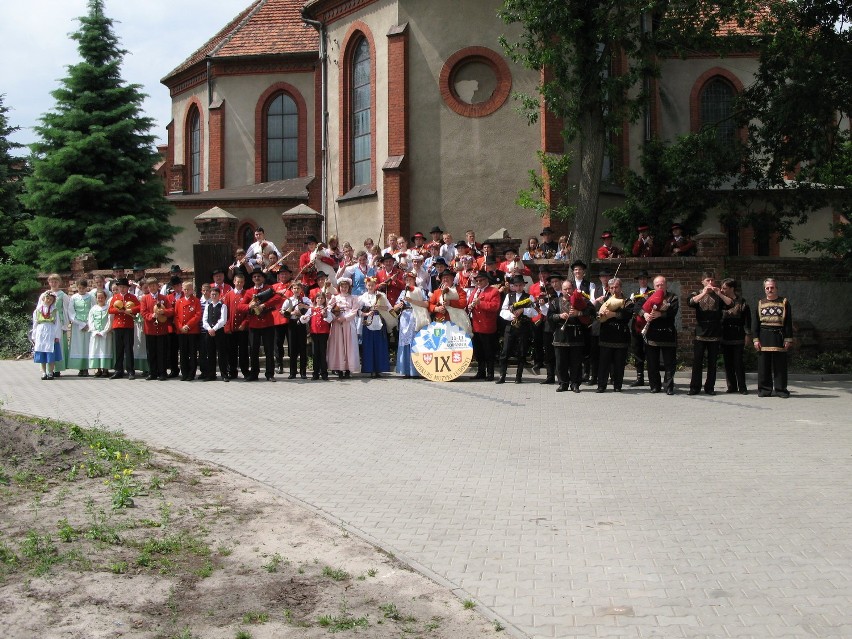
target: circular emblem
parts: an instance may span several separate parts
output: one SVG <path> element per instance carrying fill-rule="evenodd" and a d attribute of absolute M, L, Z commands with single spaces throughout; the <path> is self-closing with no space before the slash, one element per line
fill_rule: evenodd
<path fill-rule="evenodd" d="M 415 367 L 423 377 L 432 381 L 438 381 L 442 382 L 451 381 L 463 374 L 469 367 L 473 357 L 473 350 L 471 338 L 457 325 L 451 322 L 433 322 L 423 328 L 416 334 L 412 348 L 412 361 Z"/>

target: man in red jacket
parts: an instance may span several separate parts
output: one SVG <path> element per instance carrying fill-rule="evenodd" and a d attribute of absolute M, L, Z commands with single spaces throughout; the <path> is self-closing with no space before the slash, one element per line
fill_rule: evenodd
<path fill-rule="evenodd" d="M 156 379 L 165 382 L 168 378 L 167 368 L 169 357 L 169 331 L 174 315 L 174 308 L 168 296 L 160 294 L 158 280 L 152 277 L 147 280 L 149 294 L 144 295 L 140 301 L 140 310 L 143 320 L 143 327 L 146 338 L 146 345 L 149 367 L 148 381 Z"/>
<path fill-rule="evenodd" d="M 265 275 L 260 272 L 254 272 L 252 276 L 254 287 L 246 291 L 239 305 L 239 309 L 247 314 L 248 320 L 250 352 L 250 371 L 246 381 L 256 381 L 259 376 L 260 362 L 259 358 L 261 344 L 263 345 L 266 362 L 265 367 L 265 376 L 268 381 L 275 381 L 274 355 L 275 333 L 273 311 L 280 303 L 279 297 L 271 287 L 265 283 Z"/>
<path fill-rule="evenodd" d="M 498 340 L 497 323 L 501 300 L 499 292 L 491 285 L 487 272 L 479 270 L 473 277 L 476 287 L 470 294 L 469 301 L 467 308 L 471 318 L 473 333 L 473 347 L 478 366 L 474 379 L 494 380 L 494 369 L 497 353 Z"/>
<path fill-rule="evenodd" d="M 134 318 L 139 312 L 139 298 L 129 293 L 129 280 L 124 277 L 119 277 L 116 282 L 117 291 L 110 299 L 108 312 L 112 317 L 112 326 L 115 342 L 115 371 L 109 379 L 115 379 L 124 378 L 126 369 L 129 379 L 135 379 L 133 351 L 134 327 Z"/>
<path fill-rule="evenodd" d="M 186 281 L 183 286 L 184 295 L 176 302 L 175 307 L 174 323 L 177 336 L 180 358 L 181 381 L 190 381 L 195 378 L 197 367 L 197 357 L 201 320 L 201 304 L 194 292 L 194 285 L 193 281 Z"/>
<path fill-rule="evenodd" d="M 228 374 L 231 379 L 236 379 L 238 369 L 245 379 L 249 376 L 249 343 L 248 320 L 246 312 L 239 309 L 245 292 L 245 277 L 242 273 L 238 273 L 233 276 L 234 288 L 223 296 L 223 302 L 228 308 L 225 328 L 226 340 L 226 347 L 228 355 Z"/>

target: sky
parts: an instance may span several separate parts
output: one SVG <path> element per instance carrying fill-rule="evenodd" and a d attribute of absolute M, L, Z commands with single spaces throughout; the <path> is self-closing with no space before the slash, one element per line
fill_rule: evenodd
<path fill-rule="evenodd" d="M 122 77 L 128 84 L 139 84 L 148 96 L 143 103 L 144 115 L 152 118 L 155 124 L 151 131 L 160 144 L 166 141 L 166 126 L 171 118 L 169 90 L 159 81 L 250 4 L 252 0 L 105 0 L 105 13 L 111 19 L 121 47 L 127 51 L 122 68 Z M 87 13 L 87 0 L 2 0 L 0 15 L 0 93 L 5 95 L 4 101 L 10 126 L 19 126 L 21 130 L 9 137 L 12 141 L 27 144 L 37 141 L 37 135 L 32 128 L 43 114 L 53 109 L 55 102 L 50 94 L 67 74 L 67 67 L 80 61 L 74 40 L 68 36 L 80 27 L 77 18 Z M 27 150 L 19 150 L 18 155 L 25 155 Z"/>

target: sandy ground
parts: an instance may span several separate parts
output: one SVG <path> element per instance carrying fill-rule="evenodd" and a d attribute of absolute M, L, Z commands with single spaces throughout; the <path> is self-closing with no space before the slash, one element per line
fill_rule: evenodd
<path fill-rule="evenodd" d="M 500 626 L 485 619 L 473 606 L 396 560 L 310 511 L 233 472 L 171 453 L 123 444 L 107 436 L 92 446 L 90 432 L 73 440 L 65 425 L 0 415 L 0 624 L 6 639 L 131 637 L 148 638 L 216 638 L 319 637 L 334 632 L 364 637 L 404 637 L 455 638 L 502 636 Z M 133 507 L 113 508 L 113 497 L 126 485 Z"/>

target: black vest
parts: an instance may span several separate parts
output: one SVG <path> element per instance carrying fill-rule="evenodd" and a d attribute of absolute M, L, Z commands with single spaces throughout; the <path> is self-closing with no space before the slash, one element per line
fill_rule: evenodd
<path fill-rule="evenodd" d="M 212 329 L 218 323 L 221 317 L 222 313 L 222 303 L 220 302 L 216 304 L 211 303 L 207 305 L 207 323 Z"/>

